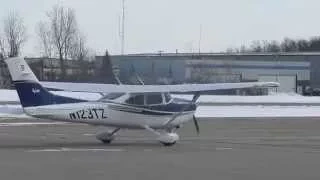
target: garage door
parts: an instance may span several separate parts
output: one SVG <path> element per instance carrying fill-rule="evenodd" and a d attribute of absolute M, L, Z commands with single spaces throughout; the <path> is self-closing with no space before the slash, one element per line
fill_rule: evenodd
<path fill-rule="evenodd" d="M 278 82 L 280 83 L 280 87 L 276 88 L 276 91 L 279 92 L 296 92 L 296 76 L 294 75 L 260 75 L 259 77 L 259 81 L 262 82 Z"/>

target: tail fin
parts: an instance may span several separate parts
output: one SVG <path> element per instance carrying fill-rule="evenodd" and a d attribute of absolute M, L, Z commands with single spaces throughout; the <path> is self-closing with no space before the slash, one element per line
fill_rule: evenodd
<path fill-rule="evenodd" d="M 68 103 L 85 102 L 82 100 L 66 97 L 60 96 L 53 94 L 43 87 L 41 85 L 36 77 L 26 62 L 23 58 L 10 58 L 5 60 L 8 66 L 8 68 L 20 99 L 20 101 L 23 107 L 39 106 L 55 104 L 63 104 Z"/>

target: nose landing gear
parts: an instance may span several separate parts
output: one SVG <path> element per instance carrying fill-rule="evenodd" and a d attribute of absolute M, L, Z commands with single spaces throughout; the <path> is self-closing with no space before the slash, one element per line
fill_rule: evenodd
<path fill-rule="evenodd" d="M 176 144 L 176 143 L 179 139 L 179 138 L 178 134 L 174 133 L 164 133 L 160 135 L 158 139 L 160 142 L 161 143 L 165 146 L 171 146 L 175 144 Z"/>
<path fill-rule="evenodd" d="M 153 129 L 148 126 L 145 126 L 145 129 L 154 134 L 158 136 L 158 138 L 159 142 L 165 146 L 171 146 L 175 144 L 177 144 L 175 143 L 179 140 L 179 136 L 178 134 L 171 131 L 165 132 L 160 132 Z"/>

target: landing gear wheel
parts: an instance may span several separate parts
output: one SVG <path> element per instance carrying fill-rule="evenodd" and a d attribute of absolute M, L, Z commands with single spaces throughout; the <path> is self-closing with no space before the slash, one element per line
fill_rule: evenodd
<path fill-rule="evenodd" d="M 97 139 L 101 141 L 101 142 L 105 144 L 109 144 L 114 140 L 114 136 L 111 136 L 107 134 L 103 134 L 106 136 L 101 135 L 96 137 L 98 138 Z"/>
<path fill-rule="evenodd" d="M 103 132 L 96 135 L 96 138 L 102 142 L 102 143 L 106 144 L 110 144 L 115 138 L 115 133 L 121 129 L 119 128 L 116 129 L 111 132 Z"/>
<path fill-rule="evenodd" d="M 113 141 L 111 140 L 99 140 L 103 143 L 105 144 L 109 144 Z"/>
<path fill-rule="evenodd" d="M 145 129 L 153 133 L 158 136 L 158 141 L 164 145 L 165 146 L 171 146 L 175 144 L 179 139 L 179 135 L 176 133 L 172 131 L 174 130 L 170 129 L 166 131 L 168 132 L 159 132 L 153 129 L 148 126 L 144 126 Z"/>
<path fill-rule="evenodd" d="M 179 140 L 179 136 L 175 133 L 164 133 L 166 134 L 161 134 L 158 139 L 160 142 L 161 143 L 165 146 L 171 146 L 175 144 L 177 144 L 175 143 Z"/>
<path fill-rule="evenodd" d="M 167 147 L 172 146 L 177 143 L 176 142 L 176 141 L 172 142 L 168 143 L 170 142 L 161 142 L 163 145 Z"/>

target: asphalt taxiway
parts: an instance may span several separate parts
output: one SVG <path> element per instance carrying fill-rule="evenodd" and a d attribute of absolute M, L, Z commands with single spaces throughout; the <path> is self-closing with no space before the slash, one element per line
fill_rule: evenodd
<path fill-rule="evenodd" d="M 27 180 L 44 179 L 49 180 L 66 179 L 70 180 L 93 179 L 137 179 L 141 180 L 148 179 L 158 180 L 169 179 L 235 179 L 240 180 L 257 179 L 262 180 L 279 179 L 283 180 L 320 179 L 320 119 L 297 118 L 289 119 L 263 119 L 255 120 L 233 119 L 203 120 L 199 122 L 201 133 L 198 137 L 191 122 L 179 130 L 181 140 L 173 147 L 164 147 L 156 141 L 154 135 L 144 131 L 133 131 L 125 130 L 120 132 L 118 137 L 111 145 L 104 145 L 95 139 L 95 134 L 100 128 L 85 125 L 73 124 L 53 124 L 49 123 L 37 124 L 26 124 L 14 121 L 0 122 L 0 179 L 22 179 Z"/>

